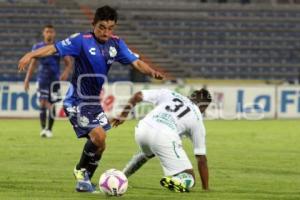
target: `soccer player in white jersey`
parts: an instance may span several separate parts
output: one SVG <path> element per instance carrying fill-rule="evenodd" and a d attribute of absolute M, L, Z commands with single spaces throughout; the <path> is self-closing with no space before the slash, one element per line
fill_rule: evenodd
<path fill-rule="evenodd" d="M 116 127 L 124 122 L 130 111 L 136 104 L 142 101 L 153 103 L 156 107 L 139 122 L 135 130 L 135 139 L 141 150 L 141 152 L 135 155 L 123 170 L 127 177 L 131 175 L 143 165 L 150 158 L 157 156 L 159 159 L 165 175 L 160 182 L 162 186 L 177 192 L 188 192 L 194 186 L 195 180 L 195 176 L 192 165 L 183 148 L 181 138 L 185 136 L 189 137 L 193 143 L 194 151 L 198 166 L 198 171 L 200 175 L 203 189 L 208 190 L 208 183 L 209 177 L 206 154 L 205 131 L 202 114 L 206 109 L 211 101 L 210 93 L 205 89 L 197 90 L 193 92 L 189 98 L 167 89 L 155 89 L 151 90 L 143 90 L 135 94 L 129 101 L 119 116 L 111 121 L 114 127 Z"/>

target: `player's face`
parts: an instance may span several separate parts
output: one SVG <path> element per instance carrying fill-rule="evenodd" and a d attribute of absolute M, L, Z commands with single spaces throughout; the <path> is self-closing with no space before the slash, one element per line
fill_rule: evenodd
<path fill-rule="evenodd" d="M 55 30 L 52 28 L 45 28 L 43 31 L 44 42 L 45 41 L 50 43 L 53 42 L 56 34 Z"/>
<path fill-rule="evenodd" d="M 206 102 L 207 101 L 203 101 L 199 103 L 198 106 L 200 110 L 201 113 L 204 113 L 207 108 L 208 107 L 210 103 Z"/>
<path fill-rule="evenodd" d="M 97 39 L 102 42 L 105 42 L 110 39 L 113 33 L 113 31 L 116 25 L 116 22 L 111 20 L 106 20 L 108 21 L 98 21 L 94 26 L 94 33 Z"/>

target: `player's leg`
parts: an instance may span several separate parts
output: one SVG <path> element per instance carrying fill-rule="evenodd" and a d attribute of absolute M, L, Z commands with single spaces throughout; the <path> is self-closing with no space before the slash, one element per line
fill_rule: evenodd
<path fill-rule="evenodd" d="M 49 102 L 45 99 L 41 99 L 40 102 L 40 118 L 42 130 L 40 135 L 43 137 L 49 138 L 53 137 L 52 131 L 53 121 L 54 123 L 54 118 L 53 113 L 55 113 L 55 109 L 54 111 L 52 110 L 56 108 L 55 107 L 53 108 Z M 47 114 L 47 110 L 48 112 L 48 125 L 46 129 Z"/>
<path fill-rule="evenodd" d="M 40 119 L 41 131 L 40 136 L 43 137 L 47 137 L 46 120 L 47 122 L 47 100 L 45 99 L 41 99 L 39 100 L 40 106 L 40 116 L 39 114 Z"/>
<path fill-rule="evenodd" d="M 44 133 L 43 137 L 49 138 L 53 137 L 52 131 L 48 129 L 50 125 L 52 126 L 53 124 L 54 123 L 50 124 L 50 120 L 49 119 L 52 114 L 51 112 L 52 108 L 52 104 L 46 99 L 42 99 L 41 102 L 41 106 L 42 104 L 44 109 L 45 107 L 45 113 L 43 117 L 46 117 L 42 120 L 45 120 L 44 124 L 45 122 L 45 125 L 48 118 L 48 123 L 48 125 L 42 130 L 44 130 L 43 133 Z M 48 117 L 47 116 L 47 111 L 48 113 Z"/>
<path fill-rule="evenodd" d="M 94 173 L 98 166 L 99 161 L 105 149 L 105 141 L 106 135 L 105 130 L 101 127 L 97 127 L 93 129 L 92 130 L 88 135 L 89 136 L 84 146 L 82 154 L 80 159 L 74 170 L 74 175 L 77 181 L 76 190 L 80 192 L 91 192 L 95 191 L 90 181 Z"/>
<path fill-rule="evenodd" d="M 134 174 L 137 171 L 150 159 L 154 157 L 156 155 L 147 156 L 144 152 L 140 151 L 141 152 L 137 152 L 126 165 L 124 169 L 122 170 L 124 174 L 125 174 L 127 178 Z"/>
<path fill-rule="evenodd" d="M 52 133 L 52 129 L 55 119 L 56 113 L 56 109 L 55 104 L 50 104 L 48 111 L 48 125 L 47 130 Z"/>
<path fill-rule="evenodd" d="M 190 189 L 194 186 L 195 182 L 195 178 L 194 174 L 193 169 L 188 169 L 176 174 L 171 176 L 167 176 L 163 177 L 160 181 L 160 183 L 162 186 L 167 188 L 172 191 L 179 192 L 189 192 Z"/>
<path fill-rule="evenodd" d="M 37 92 L 39 100 L 40 108 L 40 122 L 42 130 L 40 134 L 41 137 L 48 137 L 48 135 L 51 137 L 51 136 L 53 136 L 48 134 L 47 129 L 46 127 L 47 119 L 47 111 L 50 105 L 48 100 L 49 98 L 49 85 L 46 83 L 40 83 L 39 81 L 38 85 L 38 89 Z"/>
<path fill-rule="evenodd" d="M 92 142 L 97 149 L 95 152 L 94 156 L 91 157 L 87 165 L 86 169 L 87 169 L 89 173 L 89 177 L 92 178 L 93 175 L 98 166 L 100 160 L 105 149 L 105 144 L 106 134 L 105 130 L 101 127 L 96 127 L 98 128 L 93 129 L 91 133 L 89 134 L 91 142 Z"/>
<path fill-rule="evenodd" d="M 63 107 L 79 139 L 83 137 L 88 138 L 83 148 L 80 160 L 75 167 L 73 172 L 75 177 L 77 181 L 76 186 L 76 190 L 80 192 L 92 192 L 95 190 L 90 181 L 98 165 L 98 163 L 101 158 L 102 154 L 105 149 L 106 130 L 110 129 L 109 122 L 104 113 L 100 105 L 96 106 L 92 105 L 81 106 L 77 106 Z"/>
<path fill-rule="evenodd" d="M 49 87 L 49 93 L 47 106 L 48 110 L 48 119 L 47 134 L 50 136 L 52 136 L 52 127 L 53 127 L 56 115 L 56 110 L 55 103 L 61 101 L 60 86 L 59 82 L 55 81 L 54 83 L 53 81 Z"/>
<path fill-rule="evenodd" d="M 137 144 L 140 146 L 141 151 L 135 154 L 127 164 L 123 170 L 122 170 L 126 177 L 129 177 L 142 167 L 147 161 L 155 156 L 151 151 L 147 144 L 146 139 L 147 141 L 147 131 L 148 129 L 144 127 L 142 129 L 142 125 L 140 125 L 136 128 L 135 129 L 135 136 Z"/>
<path fill-rule="evenodd" d="M 182 143 L 179 137 L 176 133 L 164 133 L 162 132 L 158 134 L 157 133 L 155 142 L 151 146 L 152 150 L 159 159 L 165 175 L 166 176 L 161 179 L 160 183 L 162 186 L 167 188 L 172 191 L 179 192 L 189 192 L 189 189 L 193 186 L 194 182 L 194 178 L 193 174 L 192 165 L 185 152 L 182 146 Z"/>

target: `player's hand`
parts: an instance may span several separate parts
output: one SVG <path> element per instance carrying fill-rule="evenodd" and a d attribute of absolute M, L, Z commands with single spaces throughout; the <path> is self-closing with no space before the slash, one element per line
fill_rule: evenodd
<path fill-rule="evenodd" d="M 21 71 L 25 71 L 27 66 L 28 66 L 31 61 L 32 58 L 30 53 L 25 54 L 19 61 L 18 66 L 19 73 Z"/>
<path fill-rule="evenodd" d="M 166 79 L 166 75 L 161 72 L 154 70 L 151 75 L 152 77 L 159 80 L 163 80 Z"/>
<path fill-rule="evenodd" d="M 124 123 L 125 119 L 123 118 L 113 118 L 110 123 L 111 123 L 113 127 L 117 127 L 122 124 Z"/>
<path fill-rule="evenodd" d="M 25 81 L 24 85 L 24 89 L 27 93 L 29 90 L 29 82 L 27 81 Z"/>

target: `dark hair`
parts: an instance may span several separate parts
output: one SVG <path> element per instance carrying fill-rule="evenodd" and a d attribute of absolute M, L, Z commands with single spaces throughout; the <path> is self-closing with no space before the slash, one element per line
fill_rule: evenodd
<path fill-rule="evenodd" d="M 212 100 L 211 95 L 208 90 L 204 89 L 206 88 L 201 88 L 203 89 L 193 91 L 193 92 L 190 97 L 190 98 L 193 102 L 197 104 L 200 103 L 207 103 L 207 106 Z"/>
<path fill-rule="evenodd" d="M 48 24 L 44 26 L 43 29 L 44 30 L 46 28 L 54 29 L 54 26 L 52 24 Z"/>
<path fill-rule="evenodd" d="M 105 5 L 105 6 L 98 8 L 95 13 L 93 21 L 93 25 L 94 25 L 99 21 L 105 20 L 103 21 L 111 20 L 117 22 L 118 18 L 118 16 L 117 11 L 113 8 L 112 8 L 109 6 Z"/>

